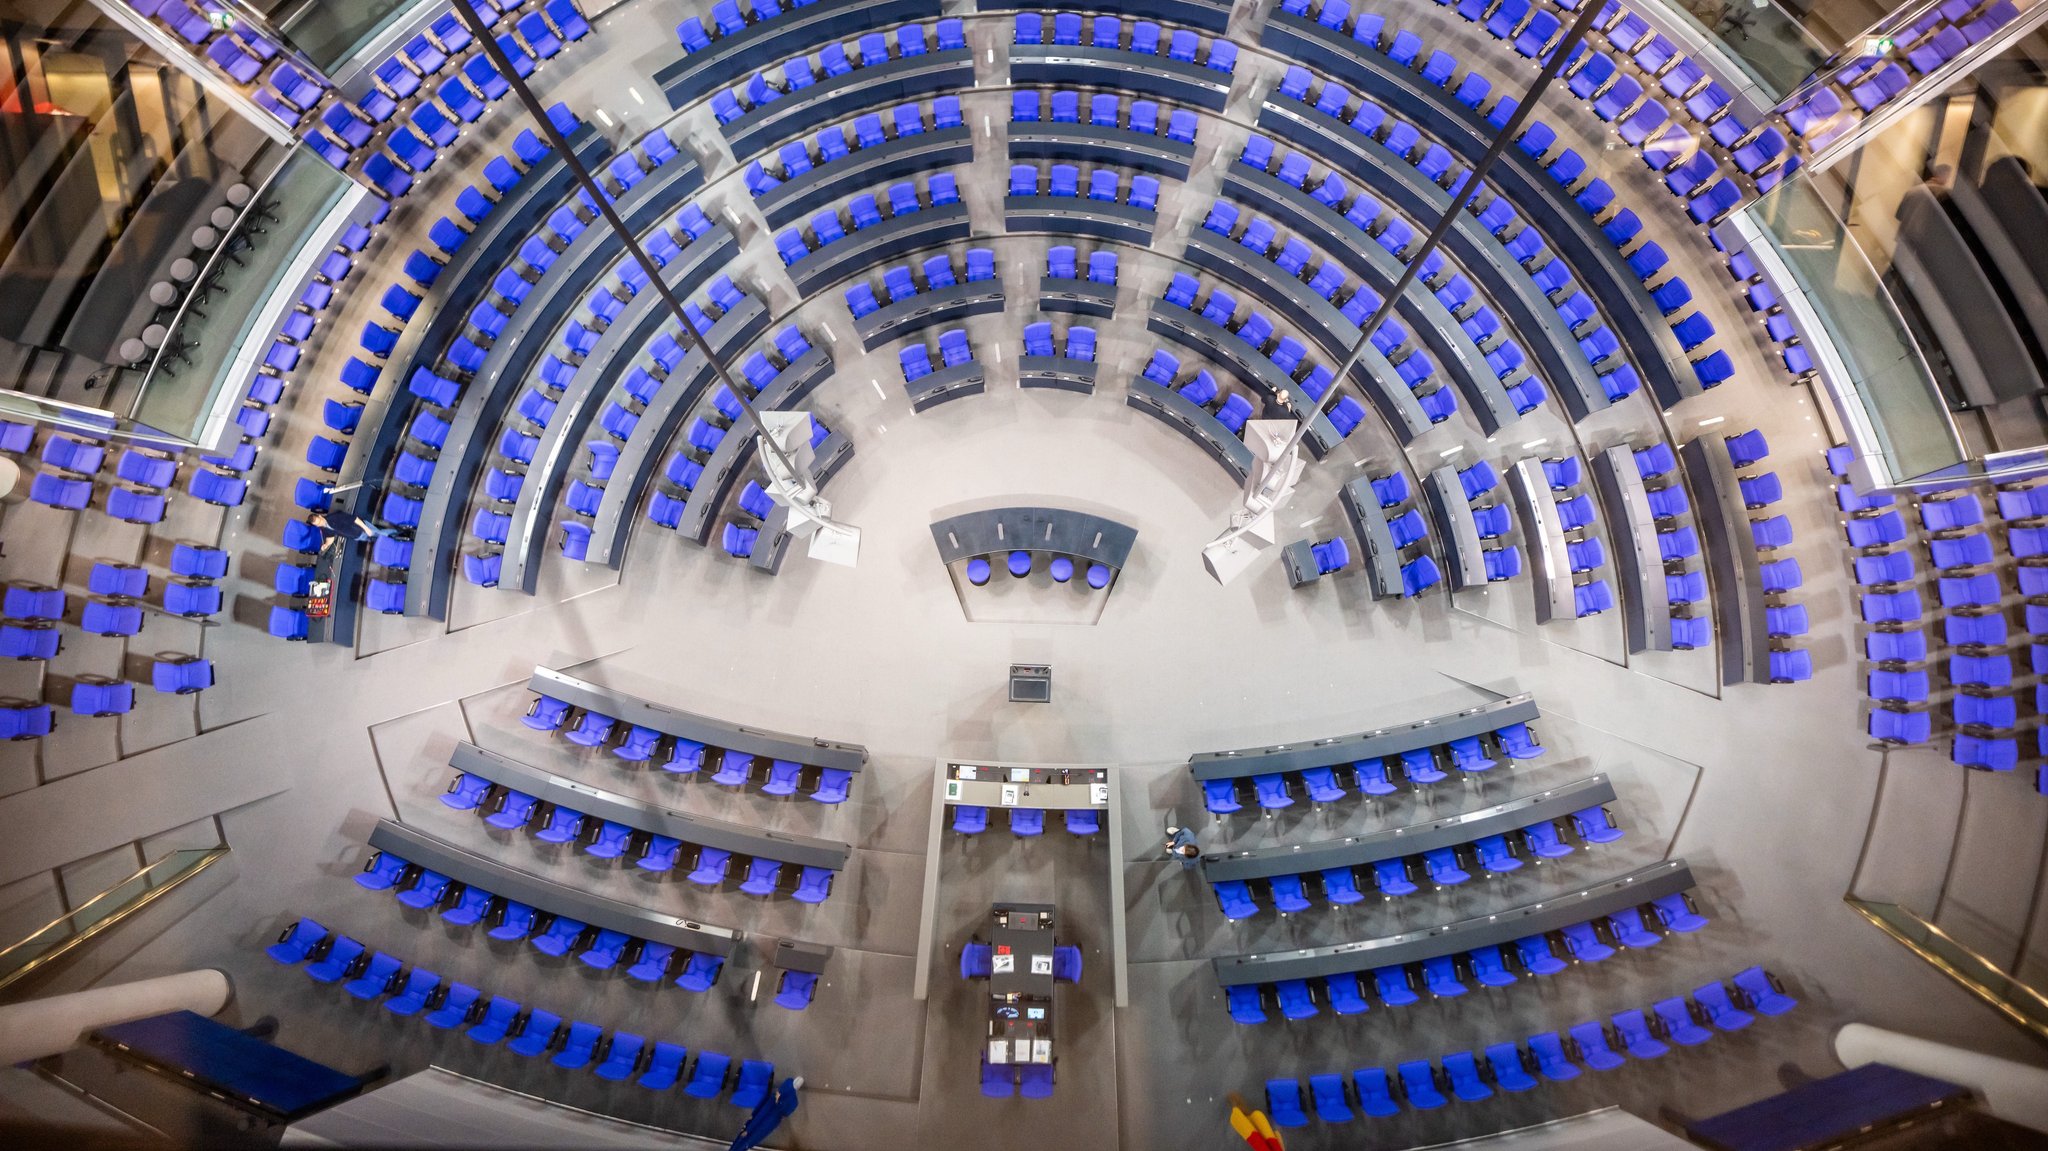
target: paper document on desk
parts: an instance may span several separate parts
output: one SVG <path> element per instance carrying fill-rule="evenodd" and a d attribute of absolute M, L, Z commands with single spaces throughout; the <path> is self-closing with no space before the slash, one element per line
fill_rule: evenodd
<path fill-rule="evenodd" d="M 992 973 L 997 974 L 1010 974 L 1015 972 L 1014 962 L 1015 958 L 1014 954 L 1008 953 L 992 955 Z"/>
<path fill-rule="evenodd" d="M 1033 1049 L 1033 1056 L 1032 1061 L 1036 1063 L 1051 1063 L 1051 1041 L 1047 1039 L 1037 1039 L 1032 1041 Z"/>
<path fill-rule="evenodd" d="M 1003 1064 L 1008 1062 L 1009 1042 L 1003 1039 L 991 1040 L 989 1047 L 989 1063 L 994 1064 Z"/>
<path fill-rule="evenodd" d="M 1030 1051 L 1031 1041 L 1026 1039 L 1016 1039 L 1014 1043 L 1015 1062 L 1020 1063 L 1030 1062 Z"/>
<path fill-rule="evenodd" d="M 1051 975 L 1053 971 L 1053 960 L 1050 954 L 1034 954 L 1031 958 L 1030 966 L 1032 975 Z"/>

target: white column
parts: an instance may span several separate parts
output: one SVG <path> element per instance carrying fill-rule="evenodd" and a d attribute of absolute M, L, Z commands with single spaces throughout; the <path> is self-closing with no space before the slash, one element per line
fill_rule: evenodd
<path fill-rule="evenodd" d="M 1999 1118 L 2048 1133 L 2048 1069 L 2018 1063 L 2007 1059 L 1857 1023 L 1849 1023 L 1836 1032 L 1835 1052 L 1844 1065 L 1852 1068 L 1876 1062 L 1971 1087 L 1984 1096 L 1990 1112 Z"/>
<path fill-rule="evenodd" d="M 0 1006 L 0 1067 L 61 1053 L 76 1045 L 85 1032 L 104 1026 L 184 1010 L 210 1017 L 220 1011 L 232 997 L 227 975 L 215 969 L 202 969 Z"/>

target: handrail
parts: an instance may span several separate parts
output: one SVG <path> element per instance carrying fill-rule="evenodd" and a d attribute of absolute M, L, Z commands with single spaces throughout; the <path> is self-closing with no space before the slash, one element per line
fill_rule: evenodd
<path fill-rule="evenodd" d="M 229 853 L 227 846 L 175 850 L 11 945 L 0 949 L 0 990 L 71 951 L 164 896 Z"/>
<path fill-rule="evenodd" d="M 1917 913 L 1896 903 L 1868 901 L 1845 895 L 1845 902 L 1885 933 L 2039 1039 L 2048 1037 L 2048 995 L 2006 973 L 1989 959 L 1960 942 Z"/>

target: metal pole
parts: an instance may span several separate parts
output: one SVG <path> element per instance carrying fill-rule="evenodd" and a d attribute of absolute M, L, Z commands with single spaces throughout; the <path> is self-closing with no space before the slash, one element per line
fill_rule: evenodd
<path fill-rule="evenodd" d="M 1593 0 L 1584 0 L 1577 18 L 1550 54 L 1537 78 L 1522 96 L 1517 108 L 1479 162 L 1467 173 L 1448 208 L 1370 318 L 1361 327 L 1363 333 L 1335 374 L 1325 395 L 1301 413 L 1300 424 L 1291 437 L 1282 456 L 1298 448 L 1310 432 L 1314 419 L 1323 414 L 1325 403 L 1339 396 L 1338 384 L 1345 380 L 1363 355 L 1376 329 L 1388 318 L 1402 294 L 1419 275 L 1426 257 L 1437 248 L 1479 188 L 1483 179 L 1512 142 L 1533 110 L 1535 98 L 1553 81 L 1569 57 L 1570 50 L 1580 43 L 1602 7 Z"/>
<path fill-rule="evenodd" d="M 809 478 L 803 475 L 765 428 L 746 391 L 735 383 L 724 361 L 695 330 L 679 300 L 662 277 L 660 268 L 649 258 L 630 229 L 616 213 L 606 193 L 575 154 L 538 99 L 526 85 L 473 7 L 474 0 L 456 0 L 453 7 L 485 54 L 526 107 L 542 134 L 559 154 L 611 230 L 620 238 L 632 258 L 638 262 L 665 306 L 681 328 L 684 345 L 703 354 L 720 381 L 737 400 L 765 447 L 788 474 L 809 487 Z"/>

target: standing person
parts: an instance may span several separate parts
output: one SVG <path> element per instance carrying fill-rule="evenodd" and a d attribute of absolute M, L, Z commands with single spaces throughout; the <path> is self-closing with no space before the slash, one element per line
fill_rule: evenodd
<path fill-rule="evenodd" d="M 1165 849 L 1170 855 L 1179 859 L 1184 869 L 1192 869 L 1197 865 L 1201 857 L 1201 852 L 1192 830 L 1186 827 L 1168 826 Z"/>
<path fill-rule="evenodd" d="M 748 1151 L 759 1146 L 786 1118 L 797 1110 L 799 1105 L 798 1090 L 803 1082 L 802 1076 L 784 1079 L 771 1094 L 757 1105 L 728 1151 Z"/>

